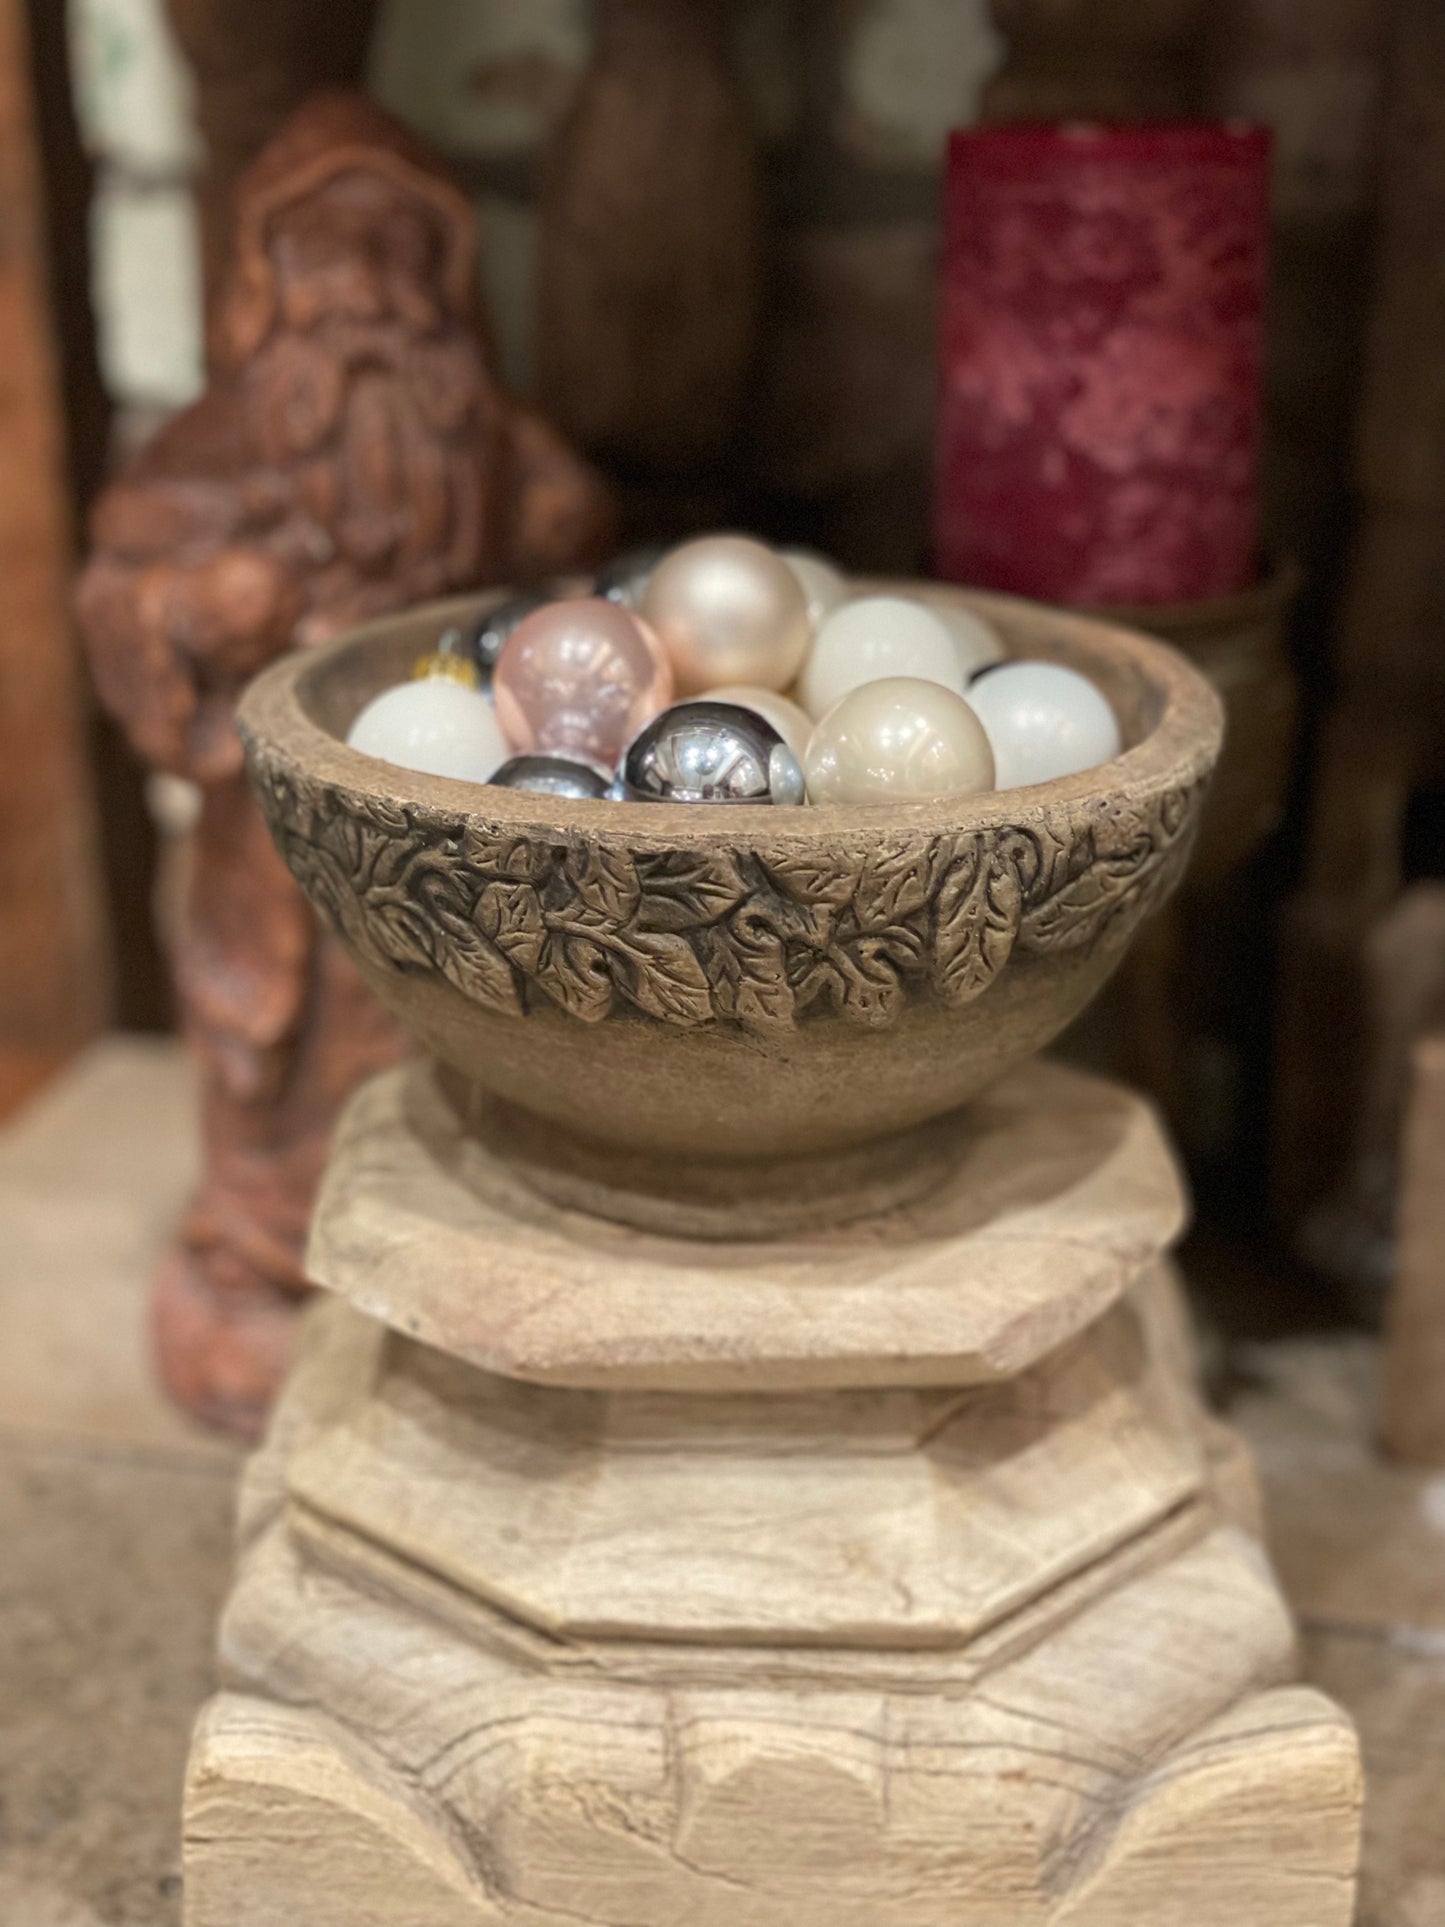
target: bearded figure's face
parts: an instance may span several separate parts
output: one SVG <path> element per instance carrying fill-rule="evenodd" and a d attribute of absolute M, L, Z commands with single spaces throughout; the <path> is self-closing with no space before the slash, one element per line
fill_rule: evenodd
<path fill-rule="evenodd" d="M 502 435 L 502 409 L 470 305 L 456 286 L 456 237 L 444 210 L 377 171 L 353 168 L 272 214 L 265 239 L 272 300 L 269 334 L 248 360 L 244 378 L 258 450 L 277 481 L 282 509 L 268 539 L 298 563 L 315 620 L 353 620 L 360 609 L 438 594 L 478 579 L 498 526 L 493 497 Z"/>
<path fill-rule="evenodd" d="M 351 169 L 276 213 L 269 226 L 266 252 L 272 292 L 271 328 L 247 369 L 261 446 L 270 461 L 284 468 L 330 448 L 338 460 L 405 464 L 395 427 L 382 429 L 381 416 L 413 418 L 405 437 L 415 456 L 418 438 L 468 436 L 474 461 L 485 462 L 492 452 L 498 403 L 472 313 L 458 313 L 452 266 L 454 240 L 439 209 L 375 171 Z M 337 443 L 346 415 L 360 412 L 355 447 Z M 395 492 L 400 499 L 407 484 L 398 476 Z"/>
<path fill-rule="evenodd" d="M 271 233 L 269 251 L 283 328 L 308 335 L 321 326 L 361 339 L 371 332 L 390 334 L 398 325 L 406 335 L 432 335 L 448 323 L 446 240 L 434 212 L 375 174 L 355 171 L 338 176 L 279 217 Z"/>

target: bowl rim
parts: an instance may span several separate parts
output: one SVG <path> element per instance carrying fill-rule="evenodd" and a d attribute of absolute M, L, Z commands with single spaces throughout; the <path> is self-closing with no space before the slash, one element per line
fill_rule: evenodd
<path fill-rule="evenodd" d="M 851 577 L 860 593 L 895 592 L 955 602 L 1009 630 L 1021 616 L 1046 617 L 1058 641 L 1097 654 L 1105 649 L 1159 691 L 1162 709 L 1152 730 L 1113 759 L 1075 775 L 1011 789 L 870 805 L 642 804 L 627 808 L 606 799 L 565 799 L 409 771 L 349 747 L 310 715 L 304 697 L 337 662 L 365 643 L 391 635 L 399 624 L 434 618 L 439 627 L 515 593 L 504 587 L 420 603 L 349 629 L 324 643 L 288 652 L 267 667 L 245 688 L 235 720 L 250 761 L 286 765 L 310 784 L 436 820 L 535 839 L 579 838 L 629 850 L 767 843 L 795 846 L 840 845 L 913 835 L 929 837 L 1006 828 L 1037 811 L 1075 814 L 1192 785 L 1210 773 L 1223 740 L 1224 708 L 1208 679 L 1176 649 L 1108 617 L 928 579 Z"/>

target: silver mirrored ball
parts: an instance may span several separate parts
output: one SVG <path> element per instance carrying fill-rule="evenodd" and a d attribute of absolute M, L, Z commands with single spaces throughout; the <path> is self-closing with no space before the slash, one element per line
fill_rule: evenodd
<path fill-rule="evenodd" d="M 707 700 L 680 703 L 663 712 L 644 728 L 626 753 L 622 774 L 629 796 L 636 801 L 668 802 L 769 803 L 800 800 L 801 774 L 792 756 L 779 733 L 757 713 L 739 705 Z M 774 795 L 775 772 L 789 794 Z"/>
<path fill-rule="evenodd" d="M 488 689 L 501 651 L 513 632 L 526 617 L 545 605 L 549 598 L 539 594 L 525 594 L 508 599 L 467 622 L 449 628 L 438 642 L 437 652 L 460 655 L 477 669 L 484 690 Z"/>
<path fill-rule="evenodd" d="M 559 756 L 543 754 L 521 754 L 511 758 L 500 766 L 490 779 L 493 784 L 514 790 L 534 792 L 569 799 L 597 799 L 609 797 L 613 780 L 588 764 Z"/>
<path fill-rule="evenodd" d="M 593 593 L 633 610 L 638 606 L 652 571 L 668 550 L 665 544 L 648 544 L 629 549 L 618 556 L 599 573 L 594 584 Z"/>

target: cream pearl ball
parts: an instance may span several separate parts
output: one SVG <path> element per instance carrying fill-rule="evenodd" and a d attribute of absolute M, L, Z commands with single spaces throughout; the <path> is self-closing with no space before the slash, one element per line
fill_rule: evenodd
<path fill-rule="evenodd" d="M 794 680 L 812 635 L 806 599 L 797 575 L 776 552 L 749 537 L 725 535 L 699 538 L 674 549 L 655 566 L 642 595 L 639 612 L 661 640 L 673 666 L 678 696 L 691 696 L 720 683 L 750 683 L 781 691 Z"/>
<path fill-rule="evenodd" d="M 821 625 L 800 676 L 796 693 L 803 707 L 817 720 L 852 690 L 880 678 L 913 678 L 938 683 L 962 697 L 966 682 L 952 634 L 939 615 L 919 602 L 895 595 L 862 596 L 835 609 Z"/>
<path fill-rule="evenodd" d="M 1074 774 L 1108 762 L 1121 752 L 1121 734 L 1115 714 L 1101 692 L 1084 676 L 1061 665 L 1036 660 L 1008 663 L 979 677 L 970 687 L 969 699 L 988 734 L 996 763 L 996 788 L 1006 789 L 1039 783 Z"/>
<path fill-rule="evenodd" d="M 966 680 L 985 668 L 1002 661 L 1006 653 L 1001 637 L 993 627 L 971 610 L 955 602 L 941 600 L 927 604 L 944 623 L 953 637 L 961 668 Z"/>
<path fill-rule="evenodd" d="M 803 758 L 809 797 L 814 804 L 861 804 L 910 801 L 943 795 L 977 793 L 993 786 L 993 759 L 986 733 L 964 697 L 934 681 L 910 677 L 892 677 L 869 682 L 849 691 L 816 725 Z"/>
<path fill-rule="evenodd" d="M 733 703 L 752 710 L 774 727 L 800 760 L 814 727 L 812 718 L 791 698 L 756 685 L 721 685 L 704 692 L 704 699 Z"/>
<path fill-rule="evenodd" d="M 427 677 L 388 688 L 370 701 L 353 722 L 347 737 L 348 746 L 403 768 L 431 775 L 484 783 L 511 753 L 491 703 L 482 693 L 447 677 Z"/>
<path fill-rule="evenodd" d="M 823 557 L 807 550 L 790 549 L 781 551 L 782 558 L 792 570 L 804 591 L 810 622 L 815 631 L 832 611 L 848 598 L 850 592 L 847 580 L 836 566 Z"/>

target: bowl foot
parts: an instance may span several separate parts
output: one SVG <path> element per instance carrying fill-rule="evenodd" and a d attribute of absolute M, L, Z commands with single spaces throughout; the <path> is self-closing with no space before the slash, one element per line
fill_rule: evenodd
<path fill-rule="evenodd" d="M 842 1149 L 796 1156 L 741 1159 L 662 1157 L 598 1142 L 498 1098 L 438 1066 L 437 1083 L 469 1134 L 548 1202 L 659 1235 L 714 1241 L 766 1241 L 881 1217 L 928 1197 L 946 1181 L 958 1160 L 959 1113 Z"/>

